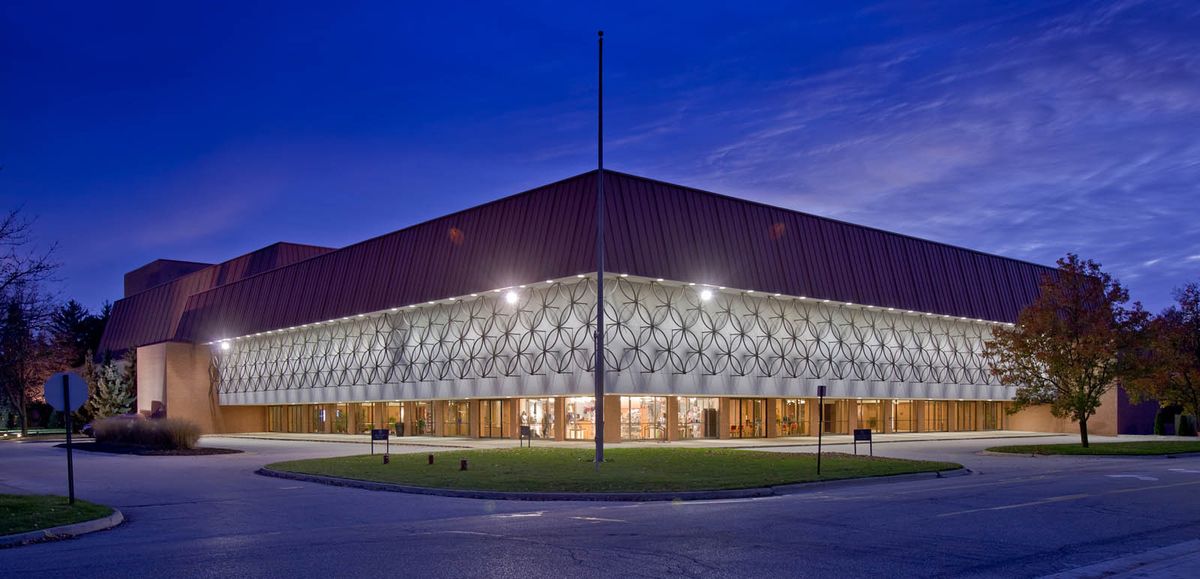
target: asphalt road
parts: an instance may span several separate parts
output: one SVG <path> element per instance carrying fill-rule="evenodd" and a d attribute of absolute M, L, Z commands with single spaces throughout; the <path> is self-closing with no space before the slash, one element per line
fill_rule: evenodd
<path fill-rule="evenodd" d="M 822 488 L 781 497 L 678 503 L 536 503 L 456 499 L 348 489 L 269 478 L 252 474 L 261 464 L 293 458 L 366 452 L 363 445 L 220 439 L 207 444 L 245 449 L 245 454 L 192 457 L 145 457 L 76 453 L 77 495 L 120 508 L 129 521 L 116 529 L 71 540 L 0 550 L 0 577 L 31 579 L 42 577 L 455 577 L 746 576 L 1033 577 L 1200 538 L 1200 458 L 1035 458 L 981 455 L 987 440 L 878 444 L 876 454 L 959 461 L 977 472 L 969 476 Z M 0 443 L 0 491 L 65 493 L 64 451 L 48 443 Z"/>

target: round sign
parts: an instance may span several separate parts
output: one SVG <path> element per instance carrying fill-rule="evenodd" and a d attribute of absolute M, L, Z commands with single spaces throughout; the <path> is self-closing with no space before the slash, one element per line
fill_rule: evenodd
<path fill-rule="evenodd" d="M 61 411 L 76 411 L 88 400 L 88 388 L 83 378 L 72 372 L 59 372 L 50 377 L 44 385 L 44 395 L 46 402 L 56 410 Z M 69 392 L 70 409 L 66 408 L 66 396 Z M 66 392 L 64 392 L 64 377 L 65 379 L 65 388 Z"/>

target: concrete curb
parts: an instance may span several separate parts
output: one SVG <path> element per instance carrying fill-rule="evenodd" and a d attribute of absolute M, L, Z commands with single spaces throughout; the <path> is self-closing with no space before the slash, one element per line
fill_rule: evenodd
<path fill-rule="evenodd" d="M 19 546 L 32 543 L 72 538 L 86 534 L 110 529 L 122 524 L 125 520 L 122 512 L 117 509 L 113 508 L 111 514 L 105 517 L 77 523 L 16 534 L 0 536 L 0 549 Z"/>
<path fill-rule="evenodd" d="M 822 488 L 871 484 L 929 478 L 947 478 L 971 474 L 971 470 L 964 468 L 944 471 L 820 481 L 743 489 L 665 492 L 609 492 L 587 493 L 561 492 L 518 492 L 433 488 L 282 471 L 262 467 L 255 472 L 263 476 L 375 491 L 397 492 L 459 498 L 524 501 L 580 501 L 625 502 L 684 501 L 754 498 L 785 495 Z"/>
<path fill-rule="evenodd" d="M 1144 460 L 1173 459 L 1200 456 L 1200 451 L 1168 454 L 1142 455 L 1098 454 L 1080 454 L 1074 455 L 1062 454 L 1013 453 L 985 450 L 978 451 L 978 455 L 1013 457 L 1032 458 L 1048 458 L 1052 459 L 1063 458 L 1104 459 L 1125 459 Z"/>

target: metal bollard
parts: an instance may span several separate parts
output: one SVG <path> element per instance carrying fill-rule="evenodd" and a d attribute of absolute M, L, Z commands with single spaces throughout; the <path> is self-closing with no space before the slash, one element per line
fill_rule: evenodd
<path fill-rule="evenodd" d="M 383 458 L 383 464 L 385 464 L 385 465 L 390 463 L 390 455 L 384 453 Z"/>
<path fill-rule="evenodd" d="M 428 465 L 433 465 L 434 463 L 434 456 L 433 454 L 429 454 L 428 457 Z"/>
<path fill-rule="evenodd" d="M 460 471 L 467 471 L 468 469 L 468 463 L 467 459 L 463 458 L 465 459 L 460 459 Z"/>

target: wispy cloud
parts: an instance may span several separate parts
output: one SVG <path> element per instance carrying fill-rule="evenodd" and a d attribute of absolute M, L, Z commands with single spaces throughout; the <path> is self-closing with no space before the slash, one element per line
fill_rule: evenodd
<path fill-rule="evenodd" d="M 697 161 L 675 169 L 675 176 L 688 182 L 796 208 L 1045 263 L 1071 250 L 1100 260 L 1120 277 L 1138 278 L 1134 294 L 1156 305 L 1168 300 L 1171 287 L 1200 276 L 1188 258 L 1200 244 L 1200 77 L 1200 13 L 1190 4 L 1117 2 L 1081 4 L 1068 10 L 994 19 L 860 49 L 844 66 L 767 85 L 724 132 Z M 696 103 L 695 110 L 727 103 Z"/>

